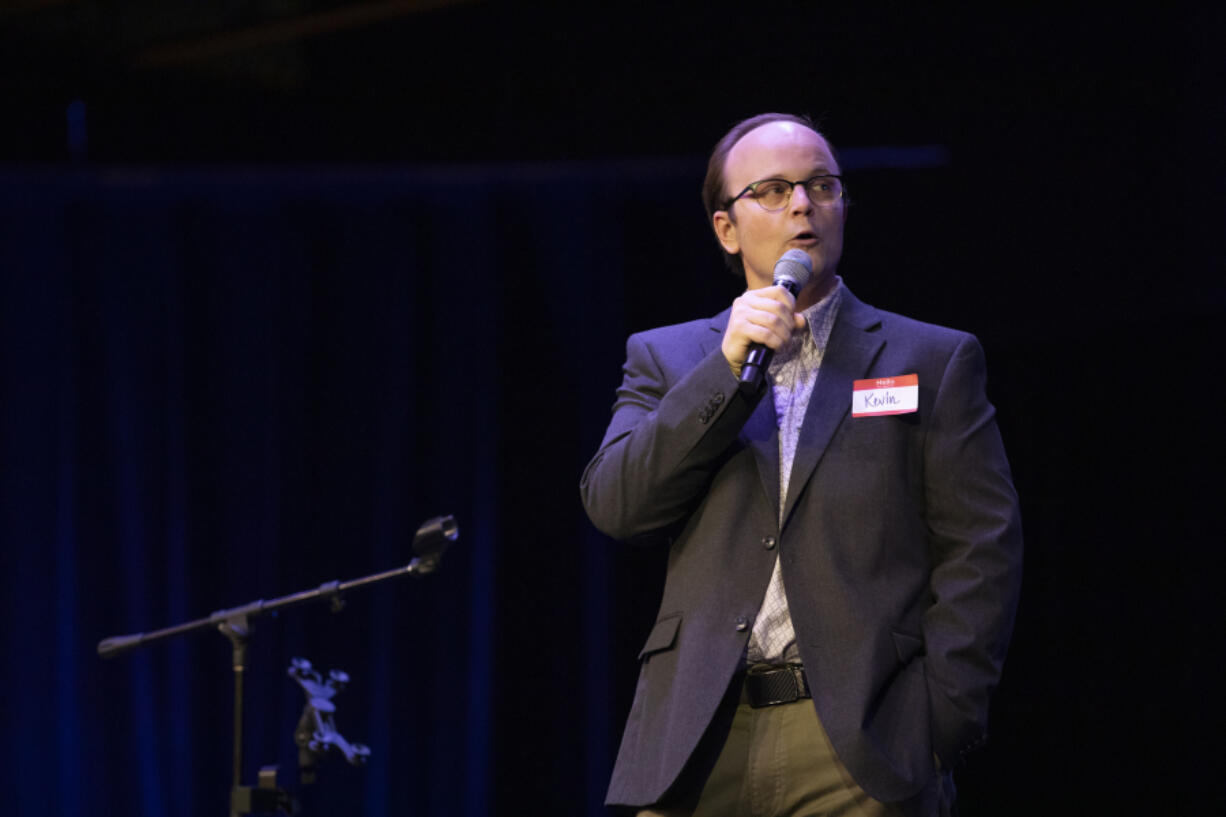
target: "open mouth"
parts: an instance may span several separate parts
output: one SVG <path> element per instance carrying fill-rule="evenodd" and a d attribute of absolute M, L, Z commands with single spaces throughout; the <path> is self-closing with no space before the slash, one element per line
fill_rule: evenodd
<path fill-rule="evenodd" d="M 809 231 L 805 231 L 795 235 L 789 240 L 790 242 L 807 243 L 816 243 L 818 240 L 818 236 L 814 233 Z"/>

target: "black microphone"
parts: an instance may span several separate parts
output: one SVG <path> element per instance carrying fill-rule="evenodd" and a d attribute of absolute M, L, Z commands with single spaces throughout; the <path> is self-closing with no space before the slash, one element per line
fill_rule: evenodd
<path fill-rule="evenodd" d="M 433 571 L 452 542 L 456 541 L 459 534 L 458 525 L 452 515 L 431 518 L 420 526 L 414 537 L 413 548 L 418 555 L 419 572 L 423 574 Z"/>
<path fill-rule="evenodd" d="M 772 284 L 786 288 L 796 298 L 812 276 L 812 262 L 808 255 L 801 249 L 790 249 L 781 256 L 774 266 Z M 760 387 L 765 373 L 773 356 L 773 350 L 765 345 L 753 343 L 740 373 L 739 391 L 748 395 L 756 393 Z"/>

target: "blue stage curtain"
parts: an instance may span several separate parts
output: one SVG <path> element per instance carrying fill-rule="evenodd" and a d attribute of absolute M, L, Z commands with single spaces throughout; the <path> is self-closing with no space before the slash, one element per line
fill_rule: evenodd
<path fill-rule="evenodd" d="M 407 563 L 412 532 L 429 516 L 455 513 L 462 533 L 437 575 L 353 593 L 339 616 L 319 604 L 257 619 L 249 651 L 244 782 L 253 785 L 258 766 L 276 762 L 310 813 L 481 815 L 533 807 L 597 815 L 632 688 L 634 646 L 612 622 L 651 618 L 650 579 L 618 609 L 616 586 L 630 581 L 624 557 L 585 523 L 577 497 L 577 477 L 607 422 L 626 332 L 658 320 L 659 307 L 706 287 L 714 297 L 687 310 L 718 311 L 736 283 L 724 280 L 695 195 L 702 166 L 686 162 L 420 170 L 7 171 L 0 191 L 0 478 L 3 491 L 3 717 L 8 735 L 0 761 L 14 814 L 224 814 L 230 780 L 230 644 L 220 635 L 203 631 L 104 661 L 94 651 L 103 636 L 154 630 L 236 605 Z M 285 670 L 295 655 L 350 672 L 352 683 L 337 699 L 340 731 L 374 750 L 365 770 L 329 761 L 314 788 L 297 786 L 291 737 L 303 700 Z M 626 305 L 622 292 L 655 276 L 659 304 Z"/>

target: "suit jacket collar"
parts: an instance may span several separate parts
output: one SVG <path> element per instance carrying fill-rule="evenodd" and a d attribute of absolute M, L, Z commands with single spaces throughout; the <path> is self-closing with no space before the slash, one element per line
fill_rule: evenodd
<path fill-rule="evenodd" d="M 880 332 L 881 318 L 878 310 L 862 302 L 847 289 L 835 321 L 800 432 L 783 513 L 784 524 L 839 426 L 849 413 L 854 380 L 864 378 L 886 340 Z"/>
<path fill-rule="evenodd" d="M 780 501 L 779 471 L 780 467 L 779 436 L 772 388 L 763 388 L 763 394 L 741 431 L 739 436 L 743 444 L 753 452 L 758 468 L 762 486 L 769 505 L 777 511 Z M 721 343 L 730 315 L 730 308 L 711 318 L 709 325 L 712 332 L 702 343 L 704 353 L 710 353 Z"/>

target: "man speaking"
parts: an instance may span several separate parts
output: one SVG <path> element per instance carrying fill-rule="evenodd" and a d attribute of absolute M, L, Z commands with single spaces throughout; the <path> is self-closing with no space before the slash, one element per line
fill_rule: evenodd
<path fill-rule="evenodd" d="M 1000 676 L 1019 595 L 1022 549 L 1019 512 L 1006 456 L 986 393 L 984 355 L 974 336 L 881 311 L 858 300 L 837 275 L 848 202 L 832 148 L 807 118 L 765 113 L 738 124 L 714 147 L 702 193 L 715 235 L 734 270 L 743 271 L 748 290 L 716 317 L 632 335 L 609 429 L 581 481 L 582 500 L 595 526 L 616 539 L 659 540 L 669 551 L 666 582 L 657 619 L 642 650 L 638 685 L 606 800 L 640 815 L 940 815 L 953 806 L 952 768 L 985 740 L 989 700 Z"/>

